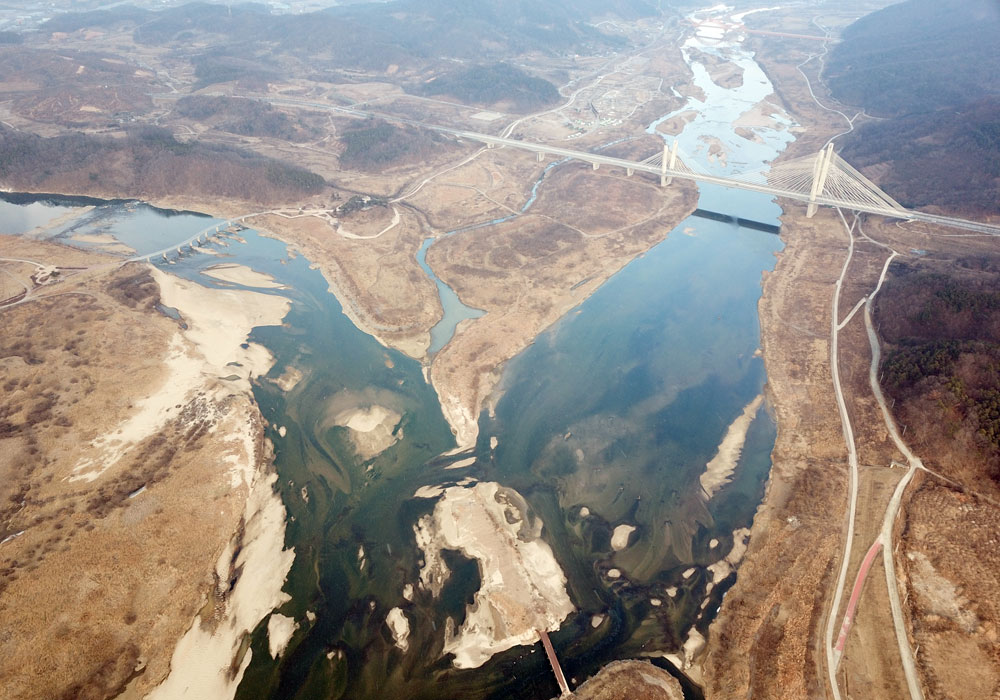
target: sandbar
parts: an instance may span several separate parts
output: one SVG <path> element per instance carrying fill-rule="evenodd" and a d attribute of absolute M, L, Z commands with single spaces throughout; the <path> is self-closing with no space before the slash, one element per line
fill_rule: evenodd
<path fill-rule="evenodd" d="M 271 275 L 259 272 L 241 264 L 233 263 L 222 263 L 202 270 L 202 274 L 217 280 L 228 282 L 245 286 L 267 289 L 285 289 L 285 286 L 275 281 Z"/>
<path fill-rule="evenodd" d="M 611 546 L 614 551 L 620 551 L 624 549 L 628 546 L 629 538 L 632 532 L 636 530 L 635 526 L 627 524 L 621 524 L 614 529 L 611 541 Z"/>
<path fill-rule="evenodd" d="M 541 539 L 542 522 L 528 512 L 526 501 L 518 494 L 493 482 L 484 482 L 467 487 L 457 486 L 446 489 L 432 513 L 420 519 L 414 528 L 425 559 L 420 580 L 436 594 L 448 574 L 439 558 L 441 549 L 456 549 L 479 562 L 482 583 L 461 627 L 455 631 L 452 624 L 445 630 L 444 652 L 454 654 L 453 665 L 458 668 L 477 668 L 497 653 L 517 645 L 534 643 L 539 640 L 539 630 L 556 631 L 565 617 L 575 609 L 566 590 L 566 579 L 548 544 Z"/>
<path fill-rule="evenodd" d="M 268 635 L 269 652 L 271 657 L 275 659 L 279 658 L 286 648 L 298 626 L 294 619 L 274 612 L 269 618 L 267 627 Z"/>
<path fill-rule="evenodd" d="M 713 459 L 706 464 L 706 470 L 700 477 L 700 482 L 704 493 L 707 499 L 711 499 L 724 485 L 730 481 L 739 461 L 750 425 L 756 416 L 763 402 L 763 394 L 759 394 L 748 404 L 744 408 L 742 412 L 731 424 L 721 442 Z"/>

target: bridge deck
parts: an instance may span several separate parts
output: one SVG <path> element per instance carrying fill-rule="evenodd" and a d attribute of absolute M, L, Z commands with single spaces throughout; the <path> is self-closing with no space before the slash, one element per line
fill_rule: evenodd
<path fill-rule="evenodd" d="M 911 210 L 876 206 L 866 203 L 812 195 L 807 193 L 774 186 L 765 182 L 756 182 L 697 172 L 687 169 L 672 169 L 648 162 L 638 162 L 595 153 L 585 152 L 547 144 L 537 143 L 432 124 L 382 113 L 291 98 L 277 98 L 262 96 L 257 98 L 274 104 L 332 111 L 364 118 L 377 118 L 427 129 L 492 146 L 509 147 L 544 155 L 553 156 L 624 169 L 628 172 L 638 172 L 763 193 L 805 203 L 810 203 L 911 221 L 917 221 L 993 235 L 1000 235 L 1000 226 Z"/>

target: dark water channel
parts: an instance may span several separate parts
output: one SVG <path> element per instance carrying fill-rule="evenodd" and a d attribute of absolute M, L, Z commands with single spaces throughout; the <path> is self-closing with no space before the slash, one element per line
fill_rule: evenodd
<path fill-rule="evenodd" d="M 704 497 L 698 480 L 729 426 L 765 384 L 756 308 L 762 271 L 772 268 L 779 238 L 729 222 L 690 217 L 649 253 L 633 261 L 505 367 L 495 414 L 482 416 L 474 466 L 447 471 L 454 441 L 419 362 L 384 347 L 352 324 L 309 261 L 289 254 L 284 244 L 251 231 L 205 245 L 219 255 L 185 255 L 162 269 L 212 287 L 238 287 L 202 276 L 201 269 L 220 262 L 236 262 L 271 275 L 288 289 L 256 291 L 290 297 L 292 308 L 281 326 L 257 328 L 251 336 L 277 359 L 272 371 L 254 383 L 254 393 L 274 442 L 281 495 L 288 512 L 286 544 L 297 552 L 285 589 L 292 599 L 279 610 L 300 624 L 281 659 L 270 659 L 264 619 L 249 641 L 252 659 L 238 693 L 239 698 L 548 699 L 559 693 L 540 647 L 514 647 L 477 669 L 457 670 L 442 653 L 443 631 L 448 617 L 460 624 L 480 582 L 478 565 L 455 552 L 447 555 L 453 573 L 439 600 L 417 587 L 410 603 L 401 598 L 405 585 L 417 583 L 420 560 L 412 526 L 435 502 L 412 497 L 420 486 L 453 484 L 464 478 L 497 481 L 520 492 L 547 526 L 544 535 L 568 579 L 569 593 L 577 609 L 551 637 L 569 678 L 580 681 L 611 660 L 679 649 L 693 625 L 704 634 L 733 576 L 708 591 L 706 566 L 726 556 L 736 530 L 749 526 L 762 494 L 776 428 L 765 410 L 752 421 L 733 480 L 710 499 Z M 69 243 L 72 232 L 109 233 L 141 253 L 185 240 L 214 220 L 127 203 L 42 199 L 23 201 L 9 194 L 0 201 L 0 231 L 26 233 L 86 205 L 96 209 L 53 233 Z M 328 408 L 332 398 L 347 393 L 400 414 L 396 443 L 371 460 L 358 459 L 345 429 L 331 423 Z M 701 206 L 776 226 L 781 210 L 766 197 L 704 187 Z M 389 609 L 403 606 L 411 628 L 408 653 L 397 650 L 385 621 Z M 746 144 L 745 160 L 774 157 L 783 141 Z M 624 551 L 611 550 L 612 529 L 623 522 L 637 528 Z M 287 393 L 272 382 L 292 366 L 303 378 Z M 544 184 L 541 178 L 526 198 L 526 208 Z M 692 139 L 713 124 L 695 122 Z M 439 332 L 442 345 L 454 327 Z"/>

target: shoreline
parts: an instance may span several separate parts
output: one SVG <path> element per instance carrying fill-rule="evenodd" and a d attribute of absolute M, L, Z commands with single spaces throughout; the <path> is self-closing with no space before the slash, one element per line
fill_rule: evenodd
<path fill-rule="evenodd" d="M 239 528 L 233 534 L 216 566 L 217 596 L 216 611 L 210 621 L 198 614 L 185 634 L 176 642 L 167 677 L 147 696 L 152 700 L 169 700 L 186 697 L 193 691 L 200 697 L 232 699 L 252 656 L 248 649 L 242 659 L 238 657 L 244 637 L 273 610 L 290 598 L 281 590 L 294 558 L 294 549 L 284 549 L 286 510 L 275 485 L 279 477 L 271 465 L 273 448 L 260 429 L 260 435 L 243 434 L 244 457 L 227 459 L 233 489 L 247 489 Z M 238 387 L 242 396 L 248 399 L 254 425 L 264 421 L 251 395 L 250 377 L 264 375 L 275 362 L 264 346 L 245 342 L 254 327 L 279 324 L 290 308 L 290 302 L 282 297 L 241 290 L 215 290 L 149 266 L 160 289 L 162 302 L 178 310 L 189 326 L 185 334 L 202 355 L 208 373 L 236 369 L 245 376 L 223 382 Z M 222 668 L 236 668 L 235 674 L 219 673 Z"/>

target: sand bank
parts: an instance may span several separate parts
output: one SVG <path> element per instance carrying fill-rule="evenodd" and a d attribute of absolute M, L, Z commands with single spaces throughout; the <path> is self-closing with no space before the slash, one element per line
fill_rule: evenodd
<path fill-rule="evenodd" d="M 283 550 L 286 511 L 274 487 L 277 476 L 260 468 L 265 462 L 249 421 L 243 421 L 230 436 L 239 448 L 225 458 L 233 488 L 249 489 L 243 513 L 243 526 L 217 563 L 216 614 L 209 623 L 198 616 L 175 648 L 168 677 L 148 696 L 154 700 L 201 697 L 224 700 L 233 697 L 251 656 L 249 649 L 241 659 L 236 658 L 244 638 L 268 613 L 289 598 L 281 590 L 294 557 L 294 550 Z M 265 347 L 245 342 L 253 327 L 279 323 L 289 308 L 287 299 L 246 291 L 209 289 L 151 268 L 164 304 L 177 308 L 189 325 L 184 334 L 191 345 L 189 364 L 198 370 L 202 387 L 207 385 L 220 400 L 237 389 L 248 395 L 251 375 L 267 373 L 273 361 Z M 237 374 L 238 379 L 222 383 L 214 380 L 221 374 Z"/>
<path fill-rule="evenodd" d="M 765 100 L 760 102 L 739 116 L 733 123 L 733 127 L 748 129 L 782 129 L 785 122 L 789 119 L 786 113 L 779 107 Z"/>
<path fill-rule="evenodd" d="M 269 289 L 285 289 L 285 286 L 275 281 L 271 275 L 259 272 L 241 264 L 233 263 L 225 263 L 212 266 L 202 271 L 202 274 L 217 280 L 233 283 L 245 286 Z"/>
<path fill-rule="evenodd" d="M 244 290 L 219 290 L 206 288 L 193 282 L 169 275 L 150 265 L 150 271 L 160 287 L 162 304 L 178 309 L 188 326 L 184 336 L 197 345 L 207 365 L 205 372 L 219 376 L 240 375 L 239 388 L 249 391 L 249 377 L 266 373 L 274 362 L 270 354 L 262 345 L 245 342 L 252 329 L 259 326 L 279 324 L 289 309 L 291 303 L 283 297 Z"/>
<path fill-rule="evenodd" d="M 614 529 L 611 540 L 611 546 L 614 551 L 620 551 L 627 548 L 630 534 L 636 530 L 636 527 L 628 524 L 621 524 Z"/>
<path fill-rule="evenodd" d="M 482 582 L 463 624 L 457 631 L 451 625 L 445 632 L 444 652 L 454 654 L 453 664 L 459 668 L 479 667 L 495 654 L 520 644 L 532 644 L 539 640 L 538 629 L 553 631 L 574 608 L 566 590 L 566 579 L 549 546 L 540 538 L 542 523 L 528 512 L 526 504 L 519 494 L 490 481 L 467 487 L 457 486 L 446 489 L 431 515 L 423 516 L 414 529 L 425 560 L 420 581 L 436 595 L 449 573 L 440 558 L 441 549 L 456 549 L 479 562 Z"/>
<path fill-rule="evenodd" d="M 402 438 L 402 431 L 398 429 L 403 414 L 382 404 L 397 402 L 399 397 L 385 390 L 367 389 L 361 392 L 340 391 L 329 400 L 324 426 L 338 426 L 348 429 L 353 446 L 362 460 L 367 460 L 381 453 Z"/>
<path fill-rule="evenodd" d="M 394 607 L 389 612 L 386 619 L 386 623 L 390 630 L 394 639 L 396 645 L 401 651 L 406 652 L 409 647 L 408 639 L 410 632 L 410 627 L 408 619 L 399 607 Z"/>
<path fill-rule="evenodd" d="M 470 457 L 465 459 L 459 460 L 444 468 L 447 470 L 455 470 L 469 467 L 476 463 L 477 459 L 476 457 Z"/>
<path fill-rule="evenodd" d="M 233 588 L 228 592 L 221 618 L 216 624 L 206 623 L 199 616 L 177 645 L 172 657 L 170 675 L 148 696 L 148 700 L 166 700 L 198 698 L 211 698 L 215 700 L 232 700 L 253 653 L 247 649 L 242 659 L 237 659 L 242 641 L 269 612 L 290 598 L 281 590 L 294 557 L 294 550 L 283 550 L 286 511 L 274 488 L 277 474 L 262 475 L 256 481 L 247 501 L 244 516 L 246 525 L 239 553 L 232 567 L 239 575 Z M 221 586 L 228 587 L 230 566 L 220 558 L 220 569 L 224 569 Z"/>
<path fill-rule="evenodd" d="M 288 366 L 282 374 L 277 379 L 273 380 L 275 384 L 285 392 L 289 392 L 302 380 L 303 373 L 295 367 Z"/>
<path fill-rule="evenodd" d="M 132 448 L 142 441 L 158 432 L 175 416 L 171 412 L 176 405 L 186 404 L 190 395 L 200 387 L 203 381 L 203 360 L 188 345 L 179 331 L 171 340 L 166 357 L 162 361 L 167 371 L 162 383 L 148 396 L 137 403 L 134 413 L 111 431 L 91 441 L 92 456 L 83 458 L 74 466 L 70 481 L 94 481 L 115 464 Z"/>
<path fill-rule="evenodd" d="M 269 650 L 270 656 L 274 659 L 279 658 L 286 648 L 298 626 L 294 619 L 274 612 L 269 618 L 267 627 Z"/>
<path fill-rule="evenodd" d="M 763 395 L 759 394 L 751 401 L 729 427 L 712 460 L 706 464 L 706 470 L 700 477 L 700 482 L 706 498 L 710 499 L 729 481 L 737 466 L 745 443 L 747 433 L 763 402 Z"/>

